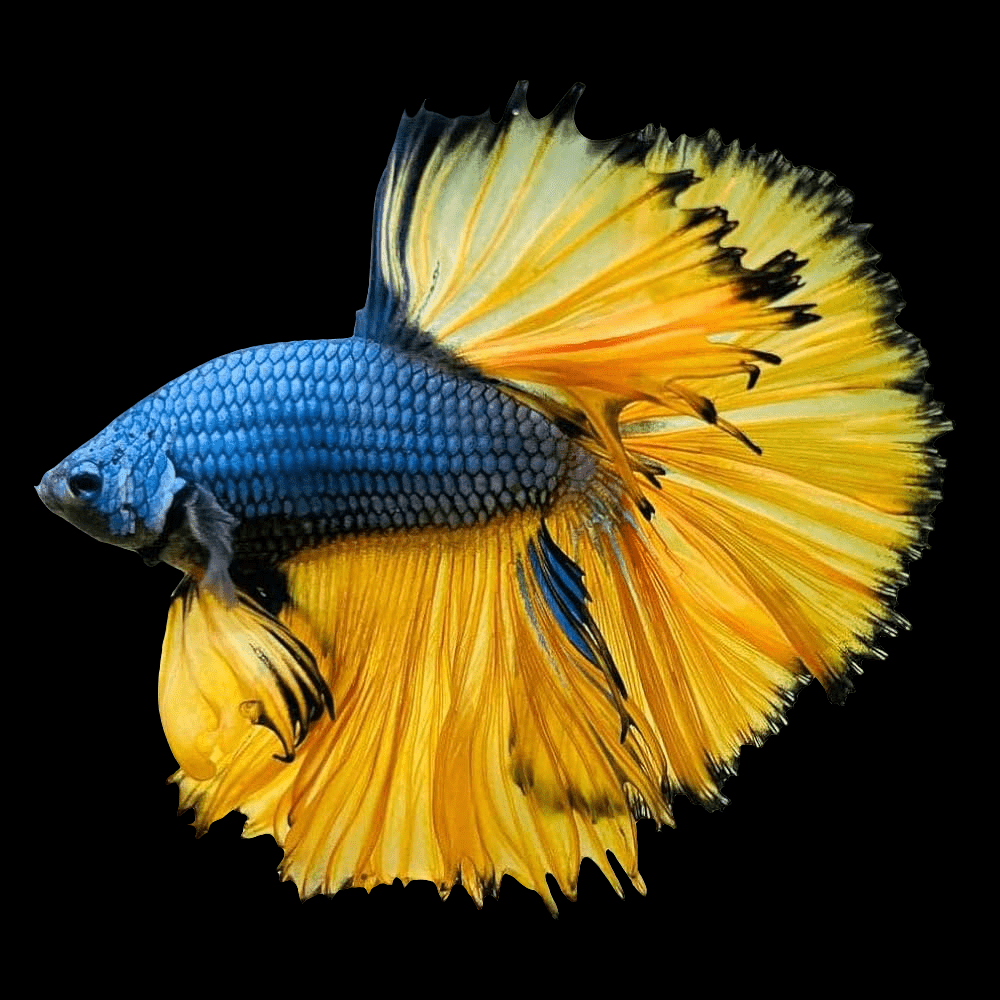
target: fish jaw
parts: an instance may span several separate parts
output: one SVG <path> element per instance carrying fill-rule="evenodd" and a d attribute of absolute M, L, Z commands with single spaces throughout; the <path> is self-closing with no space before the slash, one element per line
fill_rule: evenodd
<path fill-rule="evenodd" d="M 125 500 L 109 503 L 107 498 L 102 501 L 99 494 L 92 497 L 81 496 L 71 488 L 70 478 L 80 470 L 81 463 L 75 454 L 47 472 L 35 488 L 37 496 L 50 511 L 97 540 L 130 550 L 141 550 L 156 542 L 162 531 L 164 516 L 154 520 L 158 522 L 150 524 L 134 506 Z M 121 478 L 121 471 L 109 470 L 117 478 Z"/>
<path fill-rule="evenodd" d="M 109 537 L 106 520 L 104 515 L 75 496 L 69 485 L 69 472 L 64 462 L 50 470 L 43 476 L 41 482 L 35 487 L 38 497 L 49 510 L 84 532 L 101 541 L 123 544 L 125 540 L 116 541 Z"/>

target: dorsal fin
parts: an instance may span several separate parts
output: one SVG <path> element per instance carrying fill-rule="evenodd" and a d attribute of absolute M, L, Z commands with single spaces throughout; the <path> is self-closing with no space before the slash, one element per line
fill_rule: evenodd
<path fill-rule="evenodd" d="M 643 514 L 652 513 L 635 478 L 636 460 L 622 446 L 617 423 L 624 407 L 643 400 L 710 422 L 756 451 L 759 447 L 713 410 L 710 400 L 686 387 L 687 380 L 738 374 L 745 382 L 759 378 L 759 361 L 775 364 L 780 358 L 712 338 L 736 330 L 779 330 L 802 320 L 806 306 L 771 306 L 798 287 L 796 255 L 787 253 L 755 271 L 742 266 L 740 248 L 721 245 L 737 225 L 718 204 L 678 199 L 698 186 L 700 178 L 681 162 L 689 140 L 671 141 L 665 130 L 651 126 L 617 138 L 595 141 L 579 133 L 573 116 L 583 86 L 574 86 L 547 116 L 536 120 L 526 108 L 526 83 L 520 83 L 498 123 L 488 116 L 447 118 L 425 109 L 402 119 L 376 202 L 368 301 L 356 320 L 355 335 L 438 356 L 443 362 L 466 366 L 502 383 L 556 420 L 576 424 L 587 444 L 608 458 Z"/>

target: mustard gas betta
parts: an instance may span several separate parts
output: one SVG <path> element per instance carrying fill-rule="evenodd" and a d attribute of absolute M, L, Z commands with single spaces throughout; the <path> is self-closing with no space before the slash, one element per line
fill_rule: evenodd
<path fill-rule="evenodd" d="M 850 198 L 826 175 L 707 136 L 672 140 L 658 127 L 601 142 L 584 138 L 574 126 L 575 88 L 542 120 L 528 113 L 521 84 L 501 117 L 445 118 L 425 110 L 403 119 L 377 194 L 368 299 L 350 339 L 294 341 L 238 351 L 202 365 L 144 399 L 45 476 L 37 492 L 51 510 L 96 538 L 176 566 L 185 574 L 170 606 L 158 683 L 162 723 L 179 768 L 173 778 L 201 830 L 236 808 L 248 816 L 246 835 L 271 834 L 284 850 L 283 872 L 304 894 L 428 878 L 446 895 L 459 880 L 478 903 L 508 873 L 553 904 L 546 873 L 571 897 L 584 856 L 611 875 L 609 849 L 639 888 L 635 819 L 671 824 L 673 794 L 718 803 L 720 777 L 745 745 L 773 731 L 798 686 L 814 677 L 837 696 L 889 610 L 905 555 L 915 555 L 936 496 L 934 438 L 947 426 L 926 390 L 920 346 L 896 326 L 897 291 L 849 215 Z"/>

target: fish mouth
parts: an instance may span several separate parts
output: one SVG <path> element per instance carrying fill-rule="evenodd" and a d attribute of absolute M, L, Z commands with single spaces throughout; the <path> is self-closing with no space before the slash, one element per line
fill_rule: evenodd
<path fill-rule="evenodd" d="M 62 476 L 58 474 L 56 470 L 50 470 L 35 487 L 36 493 L 44 505 L 53 513 L 62 514 L 63 510 L 63 503 L 66 486 Z"/>
<path fill-rule="evenodd" d="M 87 509 L 78 502 L 69 488 L 68 477 L 60 467 L 56 467 L 45 474 L 35 489 L 39 498 L 48 510 L 93 535 L 93 527 L 88 525 Z"/>
<path fill-rule="evenodd" d="M 104 523 L 100 515 L 78 500 L 70 490 L 66 474 L 58 467 L 49 471 L 35 488 L 37 495 L 47 509 L 75 527 L 102 541 L 107 541 Z"/>

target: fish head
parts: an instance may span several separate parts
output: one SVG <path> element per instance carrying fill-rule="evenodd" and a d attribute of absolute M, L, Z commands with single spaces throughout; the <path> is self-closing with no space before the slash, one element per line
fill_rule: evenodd
<path fill-rule="evenodd" d="M 146 426 L 130 411 L 45 474 L 35 491 L 48 509 L 98 540 L 129 549 L 140 550 L 153 545 L 163 533 L 168 512 L 175 496 L 187 484 L 177 474 L 153 426 Z"/>

